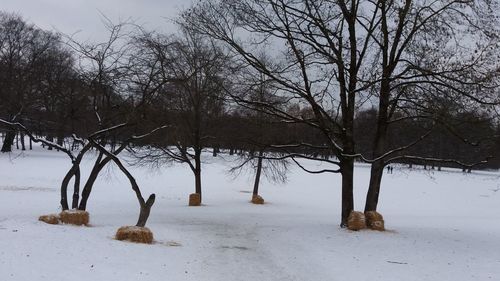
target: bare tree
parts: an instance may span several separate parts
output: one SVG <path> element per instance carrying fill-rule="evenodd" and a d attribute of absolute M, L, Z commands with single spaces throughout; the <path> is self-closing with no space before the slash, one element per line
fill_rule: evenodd
<path fill-rule="evenodd" d="M 426 88 L 430 85 L 438 85 L 430 88 L 435 92 L 450 91 L 476 101 L 477 94 L 485 91 L 471 85 L 471 80 L 481 81 L 493 77 L 473 65 L 478 66 L 477 56 L 462 63 L 457 59 L 466 52 L 454 32 L 461 30 L 459 21 L 473 27 L 471 35 L 479 28 L 478 20 L 494 20 L 494 16 L 478 13 L 488 2 L 477 4 L 473 1 L 337 1 L 306 1 L 254 0 L 233 2 L 221 0 L 216 2 L 204 1 L 185 12 L 184 19 L 193 29 L 224 42 L 245 63 L 276 82 L 282 95 L 308 106 L 313 114 L 310 118 L 298 118 L 289 115 L 271 106 L 267 107 L 268 112 L 291 122 L 302 122 L 322 131 L 326 140 L 325 144 L 338 159 L 338 172 L 342 173 L 343 189 L 342 225 L 345 225 L 347 216 L 353 208 L 352 191 L 353 162 L 357 157 L 374 164 L 370 194 L 379 194 L 375 187 L 380 181 L 385 163 L 380 159 L 395 161 L 402 158 L 398 153 L 418 143 L 420 138 L 415 139 L 401 147 L 387 151 L 385 138 L 391 118 L 402 100 L 418 103 L 418 94 L 413 90 Z M 373 95 L 378 99 L 379 121 L 375 140 L 373 157 L 367 157 L 355 152 L 354 125 L 354 115 L 357 108 L 370 101 Z M 281 59 L 271 67 L 263 63 L 256 54 L 260 44 L 268 50 L 278 48 L 274 56 Z M 433 47 L 448 51 L 431 57 L 427 54 Z M 482 34 L 492 39 L 499 37 L 483 26 Z M 455 71 L 460 71 L 464 78 L 465 89 L 459 86 L 461 78 Z M 455 39 L 459 47 L 454 50 L 446 49 Z M 479 53 L 489 50 L 495 44 L 486 44 Z M 375 202 L 374 196 L 369 195 L 368 204 Z M 425 54 L 417 54 L 418 45 Z M 425 133 L 420 137 L 424 138 L 430 133 Z M 399 158 L 390 157 L 397 154 Z M 450 57 L 456 51 L 460 52 Z"/>
<path fill-rule="evenodd" d="M 291 115 L 270 105 L 264 106 L 267 113 L 275 115 L 288 122 L 306 124 L 322 132 L 325 144 L 315 147 L 305 143 L 291 144 L 288 148 L 300 146 L 319 149 L 327 149 L 337 157 L 338 161 L 329 161 L 335 168 L 312 172 L 333 172 L 342 174 L 342 205 L 341 226 L 346 226 L 348 214 L 354 209 L 353 192 L 354 160 L 350 155 L 354 154 L 354 116 L 357 105 L 357 95 L 361 88 L 360 78 L 366 74 L 361 72 L 367 51 L 370 47 L 371 35 L 377 23 L 373 17 L 366 16 L 366 10 L 379 10 L 375 2 L 365 9 L 359 9 L 358 1 L 293 1 L 271 0 L 223 1 L 203 1 L 185 12 L 183 19 L 189 27 L 223 42 L 240 59 L 240 63 L 245 64 L 275 81 L 277 93 L 291 103 L 295 102 L 310 109 L 313 115 L 309 118 Z M 259 58 L 259 45 L 271 52 L 276 62 L 272 64 L 265 64 Z M 360 33 L 356 28 L 361 24 L 368 26 L 368 32 Z"/>
<path fill-rule="evenodd" d="M 149 217 L 151 209 L 155 201 L 155 194 L 150 195 L 147 200 L 145 200 L 138 185 L 136 180 L 116 155 L 116 152 L 111 152 L 109 151 L 97 141 L 95 141 L 92 137 L 88 139 L 92 146 L 97 148 L 101 153 L 105 154 L 107 158 L 112 160 L 119 168 L 129 180 L 131 185 L 132 190 L 134 191 L 138 200 L 140 207 L 140 211 L 138 220 L 135 226 L 145 227 L 147 221 Z M 137 140 L 147 137 L 152 134 L 159 130 L 166 128 L 164 127 L 159 127 L 148 133 L 141 136 L 134 136 L 130 138 L 130 141 Z"/>
<path fill-rule="evenodd" d="M 125 92 L 130 66 L 131 47 L 128 43 L 132 34 L 131 23 L 126 22 L 115 24 L 103 15 L 102 21 L 109 34 L 107 40 L 99 43 L 82 43 L 71 37 L 67 37 L 69 46 L 77 55 L 79 69 L 77 70 L 81 78 L 86 84 L 89 90 L 91 99 L 91 106 L 94 117 L 89 135 L 93 135 L 93 131 L 105 131 L 109 128 L 121 127 L 131 122 L 134 114 L 125 106 L 127 102 Z M 82 190 L 78 209 L 85 210 L 93 186 L 100 172 L 113 158 L 106 155 L 102 150 L 98 150 L 98 155 Z M 117 141 L 115 135 L 99 134 L 100 139 L 96 140 L 101 146 L 112 142 L 112 154 L 117 155 L 127 147 L 128 143 L 124 142 L 117 148 L 113 145 Z"/>
<path fill-rule="evenodd" d="M 225 65 L 226 55 L 209 41 L 202 37 L 184 30 L 181 37 L 175 38 L 169 38 L 160 36 L 156 38 L 156 42 L 149 45 L 155 49 L 161 63 L 157 68 L 167 83 L 163 86 L 157 99 L 157 109 L 162 120 L 170 125 L 168 135 L 156 142 L 151 150 L 139 152 L 138 156 L 141 163 L 159 163 L 173 161 L 187 164 L 193 173 L 195 180 L 195 193 L 202 195 L 202 152 L 215 137 L 215 128 L 213 122 L 223 111 L 223 87 L 226 71 Z"/>
<path fill-rule="evenodd" d="M 267 78 L 264 74 L 240 69 L 239 74 L 245 76 L 244 80 L 239 80 L 237 88 L 233 86 L 231 89 L 232 93 L 229 95 L 238 106 L 232 110 L 240 112 L 246 119 L 245 132 L 241 131 L 236 134 L 233 132 L 230 136 L 226 136 L 230 142 L 239 143 L 247 148 L 248 151 L 239 154 L 240 162 L 228 171 L 234 175 L 238 175 L 243 172 L 250 172 L 254 177 L 254 181 L 252 195 L 255 196 L 259 195 L 259 188 L 262 175 L 271 182 L 278 183 L 282 183 L 286 182 L 289 163 L 289 159 L 271 159 L 277 157 L 284 157 L 283 153 L 278 153 L 277 149 L 272 150 L 272 146 L 279 142 L 274 136 L 273 130 L 276 130 L 276 125 L 281 123 L 279 119 L 272 115 L 265 114 L 264 105 L 271 105 L 277 108 L 284 110 L 287 105 L 282 98 L 276 97 L 272 91 L 276 88 L 272 86 L 273 81 Z M 265 54 L 261 54 L 261 61 L 265 63 L 267 59 Z"/>
<path fill-rule="evenodd" d="M 372 12 L 378 23 L 375 33 L 371 27 L 361 25 L 360 29 L 371 33 L 374 44 L 370 51 L 370 58 L 373 62 L 371 82 L 367 83 L 368 94 L 373 96 L 377 111 L 376 131 L 373 139 L 371 155 L 364 155 L 360 158 L 372 163 L 369 188 L 366 200 L 365 211 L 373 211 L 377 209 L 381 181 L 385 165 L 395 161 L 402 161 L 411 159 L 434 162 L 450 162 L 469 167 L 475 163 L 461 163 L 459 154 L 447 159 L 439 159 L 438 154 L 428 158 L 411 154 L 410 149 L 424 140 L 436 129 L 446 129 L 456 134 L 452 120 L 453 112 L 463 112 L 473 110 L 482 111 L 499 103 L 498 80 L 494 78 L 500 66 L 499 61 L 494 55 L 498 50 L 498 20 L 494 17 L 488 1 L 417 1 L 407 0 L 402 2 L 390 1 L 378 1 L 379 10 Z M 419 121 L 427 126 L 422 133 L 408 140 L 406 144 L 391 147 L 390 128 L 411 119 L 414 125 Z M 360 5 L 366 5 L 365 1 L 360 1 Z M 463 142 L 467 142 L 466 138 L 462 137 Z"/>

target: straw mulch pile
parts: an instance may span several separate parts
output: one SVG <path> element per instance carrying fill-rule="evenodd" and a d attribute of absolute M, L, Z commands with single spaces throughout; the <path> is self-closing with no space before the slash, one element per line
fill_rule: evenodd
<path fill-rule="evenodd" d="M 347 226 L 349 230 L 357 231 L 362 229 L 366 228 L 366 225 L 365 216 L 362 212 L 352 211 L 351 212 L 348 218 L 348 226 Z"/>
<path fill-rule="evenodd" d="M 373 230 L 384 231 L 385 229 L 383 216 L 379 213 L 375 211 L 369 211 L 365 213 L 367 227 Z"/>
<path fill-rule="evenodd" d="M 196 193 L 193 193 L 189 195 L 189 206 L 200 206 L 201 204 L 201 198 L 200 194 Z"/>
<path fill-rule="evenodd" d="M 40 216 L 38 220 L 44 222 L 48 224 L 54 224 L 52 225 L 59 224 L 59 216 L 56 214 L 50 214 L 48 215 L 44 215 Z"/>
<path fill-rule="evenodd" d="M 150 229 L 146 227 L 130 226 L 123 226 L 118 229 L 116 234 L 115 237 L 116 239 L 122 241 L 124 240 L 137 243 L 151 244 L 153 241 L 153 234 Z"/>
<path fill-rule="evenodd" d="M 264 204 L 264 199 L 259 195 L 253 195 L 252 198 L 251 203 L 256 204 Z"/>
<path fill-rule="evenodd" d="M 59 218 L 62 223 L 76 225 L 88 225 L 89 223 L 89 213 L 85 211 L 79 210 L 65 210 L 67 211 L 63 211 L 59 214 Z"/>

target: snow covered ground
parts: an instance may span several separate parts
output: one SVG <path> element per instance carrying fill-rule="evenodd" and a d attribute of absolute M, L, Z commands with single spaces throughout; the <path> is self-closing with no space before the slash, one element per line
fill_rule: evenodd
<path fill-rule="evenodd" d="M 156 243 L 150 246 L 113 240 L 114 233 L 120 226 L 136 224 L 139 209 L 137 201 L 125 177 L 121 175 L 116 167 L 110 166 L 96 184 L 88 205 L 91 216 L 91 228 L 65 225 L 49 225 L 36 221 L 39 215 L 58 212 L 60 182 L 70 163 L 65 154 L 37 149 L 33 151 L 0 155 L 0 280 L 74 280 L 336 280 L 420 280 L 500 280 L 500 174 L 496 172 L 476 172 L 465 174 L 455 170 L 429 172 L 419 169 L 394 168 L 394 174 L 385 176 L 380 201 L 380 212 L 385 216 L 387 232 L 364 231 L 354 232 L 339 228 L 340 200 L 340 179 L 337 174 L 309 175 L 293 167 L 288 184 L 281 185 L 262 184 L 261 194 L 268 203 L 261 206 L 249 204 L 252 180 L 244 176 L 234 181 L 226 173 L 228 162 L 207 155 L 203 173 L 204 207 L 187 207 L 188 195 L 194 190 L 194 180 L 187 166 L 177 165 L 156 170 L 137 168 L 131 169 L 142 188 L 145 197 L 154 192 L 158 195 L 148 225 L 154 232 Z M 359 165 L 356 169 L 356 210 L 362 210 L 369 173 L 368 165 Z M 89 157 L 82 165 L 85 171 L 93 164 Z"/>

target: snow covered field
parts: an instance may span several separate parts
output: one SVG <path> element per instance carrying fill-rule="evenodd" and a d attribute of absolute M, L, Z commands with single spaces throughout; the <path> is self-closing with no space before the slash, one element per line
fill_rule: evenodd
<path fill-rule="evenodd" d="M 385 216 L 387 232 L 364 231 L 354 232 L 339 228 L 340 210 L 340 183 L 338 174 L 309 175 L 293 167 L 288 184 L 275 186 L 263 183 L 261 194 L 268 204 L 258 206 L 249 203 L 252 179 L 244 176 L 234 181 L 225 173 L 230 163 L 207 155 L 203 173 L 204 207 L 187 207 L 188 194 L 194 191 L 194 180 L 187 166 L 178 165 L 157 170 L 132 168 L 146 198 L 152 192 L 158 194 L 148 224 L 155 236 L 156 243 L 150 246 L 113 240 L 114 233 L 121 226 L 135 224 L 140 208 L 126 178 L 121 175 L 115 166 L 110 166 L 96 184 L 87 208 L 91 215 L 91 227 L 78 227 L 66 225 L 49 225 L 36 221 L 39 215 L 58 212 L 60 182 L 71 163 L 63 153 L 47 152 L 38 148 L 34 151 L 0 154 L 0 280 L 50 280 L 54 281 L 71 280 L 260 280 L 396 280 L 400 281 L 423 280 L 500 280 L 500 173 L 476 172 L 465 174 L 455 170 L 436 172 L 396 167 L 393 174 L 384 177 L 379 211 Z M 356 168 L 356 209 L 362 211 L 369 173 L 368 165 L 361 165 Z M 92 164 L 92 158 L 84 159 L 82 168 L 87 171 Z"/>

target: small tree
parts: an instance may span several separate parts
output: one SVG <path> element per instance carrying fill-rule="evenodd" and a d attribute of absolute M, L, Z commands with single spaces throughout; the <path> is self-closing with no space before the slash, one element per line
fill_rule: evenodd
<path fill-rule="evenodd" d="M 215 138 L 215 131 L 214 120 L 223 112 L 224 102 L 222 98 L 226 72 L 225 65 L 227 56 L 218 48 L 206 39 L 187 30 L 183 30 L 182 37 L 170 38 L 161 35 L 156 38 L 149 38 L 151 47 L 155 49 L 155 53 L 162 62 L 155 70 L 159 72 L 161 77 L 166 83 L 159 92 L 154 110 L 159 114 L 159 121 L 167 123 L 170 127 L 168 134 L 154 143 L 154 149 L 138 152 L 139 162 L 146 163 L 178 162 L 187 164 L 193 173 L 195 180 L 195 192 L 201 196 L 202 192 L 202 152 Z"/>
<path fill-rule="evenodd" d="M 272 159 L 276 157 L 282 158 L 284 153 L 278 153 L 276 149 L 272 150 L 272 146 L 283 141 L 276 138 L 275 132 L 280 122 L 276 116 L 266 114 L 265 105 L 271 105 L 276 108 L 280 107 L 284 109 L 285 102 L 273 94 L 274 87 L 272 80 L 268 79 L 261 73 L 256 73 L 242 69 L 238 73 L 245 76 L 244 80 L 238 81 L 244 83 L 232 87 L 229 94 L 232 101 L 238 105 L 234 111 L 241 112 L 243 117 L 247 121 L 243 128 L 237 133 L 239 137 L 235 137 L 235 132 L 230 136 L 225 136 L 233 142 L 239 143 L 248 150 L 240 155 L 240 162 L 234 167 L 229 170 L 230 174 L 238 175 L 243 171 L 247 170 L 253 174 L 254 180 L 252 196 L 258 196 L 261 176 L 263 176 L 270 181 L 276 183 L 284 183 L 287 179 L 286 174 L 288 170 L 289 160 L 285 158 L 281 159 Z M 271 61 L 262 54 L 261 62 Z"/>

